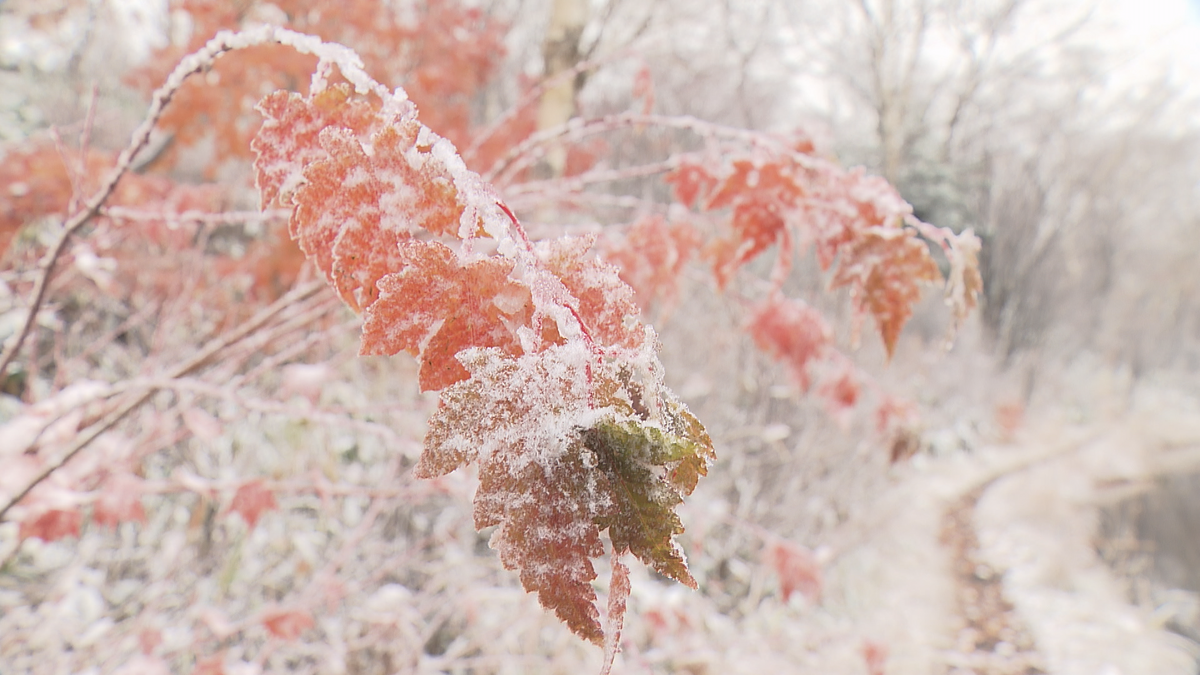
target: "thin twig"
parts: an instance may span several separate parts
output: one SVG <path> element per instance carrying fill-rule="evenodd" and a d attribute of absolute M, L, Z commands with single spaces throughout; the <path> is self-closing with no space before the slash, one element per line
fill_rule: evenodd
<path fill-rule="evenodd" d="M 180 378 L 203 366 L 224 349 L 242 340 L 262 327 L 293 304 L 313 295 L 325 286 L 324 281 L 314 281 L 290 292 L 235 330 L 211 342 L 189 359 L 169 370 L 165 376 L 168 380 Z M 151 389 L 135 396 L 109 413 L 79 436 L 66 452 L 58 459 L 50 463 L 21 490 L 6 502 L 0 510 L 0 523 L 4 520 L 7 513 L 37 486 L 70 461 L 94 440 L 117 423 L 151 397 L 158 389 Z"/>
<path fill-rule="evenodd" d="M 207 43 L 204 48 L 183 60 L 170 75 L 164 85 L 155 91 L 147 116 L 133 134 L 130 144 L 121 153 L 114 167 L 100 189 L 88 200 L 83 208 L 68 219 L 58 237 L 40 264 L 41 270 L 25 319 L 15 338 L 0 356 L 0 374 L 5 373 L 27 338 L 45 298 L 50 279 L 58 260 L 66 248 L 70 238 L 94 217 L 113 194 L 120 180 L 129 169 L 134 158 L 148 143 L 151 133 L 166 107 L 187 78 L 208 68 L 219 55 L 232 49 L 230 34 L 222 34 Z"/>

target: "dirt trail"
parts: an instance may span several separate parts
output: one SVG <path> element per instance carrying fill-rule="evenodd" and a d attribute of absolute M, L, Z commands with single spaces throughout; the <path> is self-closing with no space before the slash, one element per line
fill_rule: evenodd
<path fill-rule="evenodd" d="M 845 606 L 867 635 L 881 637 L 891 648 L 886 671 L 889 675 L 995 675 L 1049 673 L 1056 675 L 1124 675 L 1196 673 L 1198 652 L 1195 644 L 1162 628 L 1149 612 L 1130 604 L 1123 585 L 1098 556 L 1094 540 L 1099 509 L 1169 471 L 1200 470 L 1200 415 L 1171 413 L 1168 406 L 1149 406 L 1151 412 L 1128 413 L 1088 425 L 1045 424 L 1024 429 L 1013 444 L 983 448 L 919 464 L 893 490 L 881 497 L 871 516 L 855 526 L 863 540 L 845 542 L 831 579 Z"/>

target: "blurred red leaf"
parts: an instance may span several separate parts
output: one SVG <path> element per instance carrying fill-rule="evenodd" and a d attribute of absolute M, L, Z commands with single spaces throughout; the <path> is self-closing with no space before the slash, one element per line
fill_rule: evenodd
<path fill-rule="evenodd" d="M 271 635 L 284 640 L 293 640 L 306 630 L 314 627 L 315 623 L 310 613 L 304 610 L 291 609 L 289 610 L 271 610 L 264 613 L 261 618 L 262 623 Z"/>
<path fill-rule="evenodd" d="M 21 539 L 33 537 L 47 542 L 51 542 L 69 536 L 79 536 L 82 518 L 78 509 L 48 509 L 32 518 L 21 522 L 19 533 Z"/>
<path fill-rule="evenodd" d="M 230 510 L 239 514 L 252 530 L 263 513 L 278 507 L 273 494 L 265 485 L 264 480 L 256 479 L 240 486 L 236 492 L 230 506 Z"/>
<path fill-rule="evenodd" d="M 780 297 L 775 297 L 756 307 L 746 328 L 760 349 L 788 366 L 793 377 L 802 388 L 807 390 L 810 385 L 809 365 L 823 357 L 832 340 L 832 331 L 819 313 L 804 302 Z"/>
<path fill-rule="evenodd" d="M 206 658 L 198 659 L 192 671 L 192 675 L 226 675 L 226 671 L 224 667 L 225 654 L 222 652 Z"/>
<path fill-rule="evenodd" d="M 161 631 L 155 628 L 147 628 L 142 630 L 138 634 L 138 640 L 139 646 L 144 655 L 151 655 L 163 641 L 163 637 Z"/>
<path fill-rule="evenodd" d="M 889 357 L 893 355 L 902 328 L 912 314 L 912 307 L 920 298 L 922 285 L 942 279 L 939 268 L 929 253 L 928 247 L 918 238 L 914 230 L 896 227 L 874 227 L 841 249 L 838 267 L 830 282 L 830 289 L 846 287 L 850 290 L 852 303 L 859 314 L 871 314 L 875 319 Z"/>
<path fill-rule="evenodd" d="M 885 675 L 885 669 L 889 651 L 886 643 L 868 639 L 863 641 L 862 653 L 867 666 L 869 675 Z"/>
<path fill-rule="evenodd" d="M 768 545 L 765 555 L 767 564 L 773 569 L 779 578 L 781 592 L 784 602 L 787 602 L 792 594 L 798 590 L 809 602 L 815 602 L 820 596 L 823 582 L 820 566 L 813 555 L 807 550 L 790 542 L 776 540 Z"/>
<path fill-rule="evenodd" d="M 700 248 L 701 238 L 692 226 L 685 222 L 668 222 L 660 217 L 652 216 L 637 220 L 618 242 L 608 245 L 603 257 L 619 267 L 621 278 L 633 288 L 639 305 L 645 310 L 655 301 L 672 302 L 677 294 L 679 281 L 685 266 Z"/>

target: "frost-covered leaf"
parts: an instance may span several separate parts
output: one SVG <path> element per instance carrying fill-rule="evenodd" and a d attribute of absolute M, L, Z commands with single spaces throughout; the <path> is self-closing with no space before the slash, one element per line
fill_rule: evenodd
<path fill-rule="evenodd" d="M 529 289 L 509 278 L 513 262 L 493 256 L 462 265 L 452 250 L 443 244 L 412 239 L 403 242 L 399 248 L 400 271 L 382 278 L 379 283 L 380 299 L 367 310 L 363 327 L 362 354 L 393 355 L 403 351 L 419 358 L 421 365 L 419 378 L 422 391 L 439 390 L 467 377 L 467 372 L 455 357 L 459 352 L 469 347 L 496 347 L 511 355 L 522 353 L 515 329 L 528 322 L 531 310 Z"/>
<path fill-rule="evenodd" d="M 580 636 L 599 643 L 603 636 L 591 583 L 596 575 L 591 559 L 604 554 L 600 534 L 607 529 L 615 554 L 630 552 L 663 574 L 695 587 L 673 536 L 684 529 L 673 509 L 704 475 L 713 456 L 711 442 L 688 410 L 653 383 L 636 382 L 618 367 L 601 360 L 576 341 L 512 359 L 496 349 L 468 351 L 461 357 L 472 378 L 447 388 L 431 421 L 424 452 L 414 473 L 420 478 L 442 475 L 474 460 L 480 463 L 480 486 L 475 499 L 476 528 L 498 526 L 491 541 L 507 568 L 519 570 L 523 585 Z"/>
<path fill-rule="evenodd" d="M 978 299 L 983 290 L 983 286 L 978 257 L 982 245 L 979 239 L 970 229 L 950 238 L 950 245 L 944 249 L 951 265 L 947 276 L 945 296 L 947 304 L 951 306 L 956 324 L 960 324 L 977 305 Z"/>
<path fill-rule="evenodd" d="M 691 477 L 707 470 L 699 442 L 676 437 L 636 420 L 613 422 L 605 420 L 584 433 L 584 443 L 595 457 L 613 506 L 609 512 L 599 517 L 599 525 L 607 529 L 615 551 L 631 551 L 640 560 L 663 575 L 695 588 L 696 582 L 688 571 L 682 553 L 674 541 L 674 536 L 683 532 L 683 525 L 674 509 L 683 499 L 681 487 L 672 480 L 680 477 L 689 482 Z"/>
<path fill-rule="evenodd" d="M 599 258 L 586 256 L 594 242 L 591 238 L 562 237 L 538 244 L 538 253 L 548 270 L 555 275 L 578 302 L 579 316 L 594 339 L 601 344 L 634 348 L 641 344 L 645 334 L 636 320 L 639 310 L 634 300 L 632 289 L 621 280 L 617 268 Z"/>
<path fill-rule="evenodd" d="M 617 556 L 612 559 L 612 571 L 609 591 L 608 610 L 605 625 L 604 657 L 601 671 L 601 675 L 608 675 L 611 670 L 615 657 L 620 648 L 620 641 L 628 599 L 631 589 L 629 574 L 629 569 Z"/>
<path fill-rule="evenodd" d="M 263 125 L 251 144 L 255 157 L 256 178 L 263 208 L 276 203 L 290 207 L 292 193 L 302 180 L 304 168 L 326 154 L 319 141 L 320 132 L 329 127 L 348 129 L 358 134 L 365 134 L 377 122 L 376 107 L 363 100 L 352 98 L 352 88 L 342 84 L 329 87 L 309 98 L 291 92 L 277 91 L 264 98 L 257 108 L 264 118 Z"/>
<path fill-rule="evenodd" d="M 831 281 L 831 288 L 846 287 L 850 289 L 852 302 L 857 312 L 874 316 L 889 357 L 893 354 L 901 330 L 913 312 L 913 306 L 919 301 L 923 284 L 941 280 L 941 274 L 926 245 L 918 238 L 914 230 L 897 227 L 873 227 L 861 237 L 843 248 L 836 270 Z"/>

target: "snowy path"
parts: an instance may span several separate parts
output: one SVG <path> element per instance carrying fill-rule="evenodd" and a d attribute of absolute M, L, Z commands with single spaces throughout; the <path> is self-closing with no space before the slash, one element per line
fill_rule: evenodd
<path fill-rule="evenodd" d="M 1101 424 L 1070 428 L 1060 424 L 1026 429 L 1014 444 L 946 457 L 919 467 L 881 499 L 869 518 L 853 526 L 863 539 L 844 542 L 830 577 L 832 594 L 868 636 L 877 636 L 889 645 L 888 675 L 1036 673 L 1106 675 L 1195 673 L 1197 653 L 1194 644 L 1156 625 L 1150 613 L 1129 604 L 1120 582 L 1096 554 L 1094 538 L 1099 507 L 1169 471 L 1200 470 L 1200 427 L 1193 416 L 1157 412 L 1121 416 Z M 989 580 L 1002 580 L 1002 600 L 988 599 Z M 1000 645 L 977 632 L 991 620 L 991 632 L 1004 635 Z M 1030 636 L 1035 646 L 1031 652 L 1021 649 Z M 964 627 L 977 630 L 964 638 Z M 972 540 L 966 523 L 975 525 Z"/>

